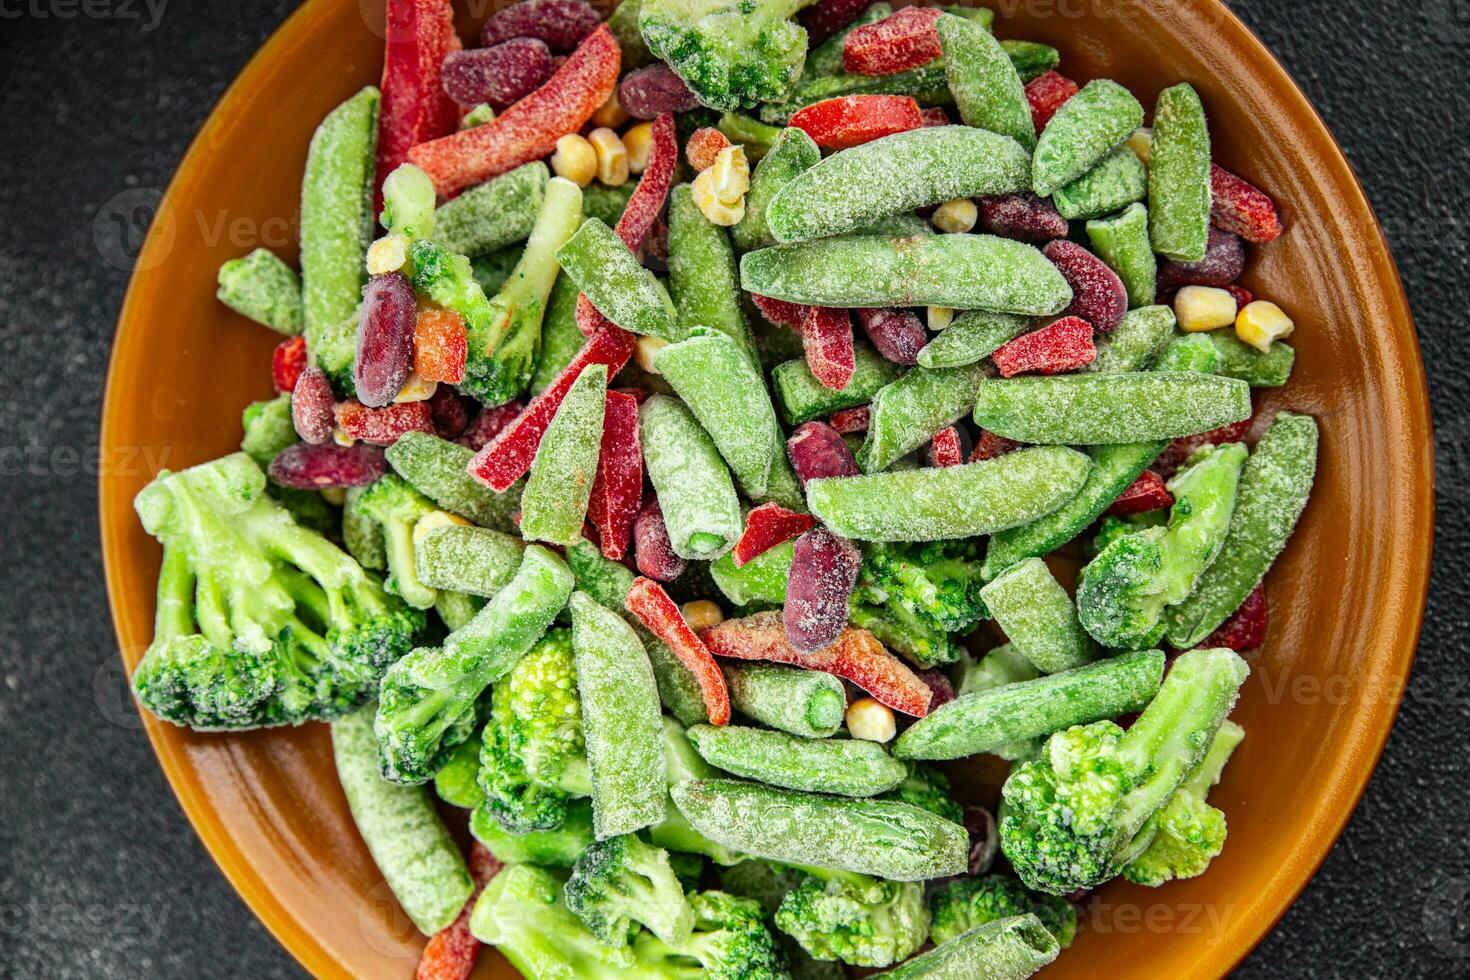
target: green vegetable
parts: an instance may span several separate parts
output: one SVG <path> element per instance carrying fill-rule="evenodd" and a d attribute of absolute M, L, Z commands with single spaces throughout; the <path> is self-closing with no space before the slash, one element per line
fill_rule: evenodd
<path fill-rule="evenodd" d="M 928 369 L 957 368 L 977 363 L 1026 330 L 1028 323 L 1026 318 L 1010 314 L 970 311 L 959 316 L 946 328 L 931 339 L 919 352 L 917 356 L 919 366 Z"/>
<path fill-rule="evenodd" d="M 1148 170 L 1132 149 L 1125 145 L 1116 150 L 1085 174 L 1055 192 L 1052 197 L 1052 202 L 1062 216 L 1072 220 L 1097 218 L 1114 213 L 1146 198 L 1148 194 Z"/>
<path fill-rule="evenodd" d="M 1053 673 L 1081 666 L 1093 658 L 1095 652 L 1087 634 L 1079 622 L 1073 600 L 1052 574 L 1044 561 L 1033 557 L 1011 566 L 980 590 L 980 598 L 1017 650 L 1042 672 Z"/>
<path fill-rule="evenodd" d="M 533 161 L 471 188 L 439 207 L 432 220 L 433 236 L 440 244 L 454 251 L 475 258 L 524 241 L 531 233 L 543 204 L 549 175 L 546 165 L 540 161 Z M 426 233 L 416 237 L 432 237 Z"/>
<path fill-rule="evenodd" d="M 1191 85 L 1182 83 L 1165 89 L 1159 94 L 1155 109 L 1148 174 L 1148 195 L 1150 211 L 1150 236 L 1154 251 L 1180 262 L 1198 262 L 1205 257 L 1210 221 L 1211 200 L 1210 137 L 1203 107 L 1199 95 Z"/>
<path fill-rule="evenodd" d="M 637 23 L 650 53 L 664 60 L 682 78 L 702 104 L 725 112 L 783 98 L 802 69 L 807 50 L 806 32 L 791 20 L 800 5 L 796 0 L 643 0 Z"/>
<path fill-rule="evenodd" d="M 444 765 L 435 775 L 433 782 L 436 795 L 450 805 L 472 811 L 484 801 L 485 795 L 478 782 L 480 745 L 478 739 L 472 738 L 458 746 L 450 753 Z"/>
<path fill-rule="evenodd" d="M 678 556 L 692 560 L 711 560 L 730 550 L 743 529 L 743 518 L 731 475 L 712 440 L 682 401 L 658 394 L 644 402 L 640 409 L 640 435 L 647 473 L 659 497 L 671 545 Z"/>
<path fill-rule="evenodd" d="M 284 393 L 271 400 L 253 402 L 242 413 L 242 426 L 244 433 L 240 447 L 262 468 L 266 468 L 281 451 L 299 441 L 292 418 L 289 393 Z"/>
<path fill-rule="evenodd" d="M 510 277 L 520 259 L 524 249 L 520 244 L 514 244 L 471 259 L 471 270 L 473 278 L 485 294 L 489 295 L 499 291 Z"/>
<path fill-rule="evenodd" d="M 677 315 L 677 336 L 667 338 L 673 340 L 689 337 L 696 328 L 715 330 L 728 336 L 754 366 L 756 359 L 753 337 L 742 305 L 735 255 L 726 231 L 708 220 L 694 202 L 691 187 L 681 184 L 673 189 L 670 197 L 668 243 L 669 290 Z"/>
<path fill-rule="evenodd" d="M 633 949 L 611 948 L 601 943 L 566 906 L 564 895 L 565 874 L 530 864 L 510 865 L 493 877 L 476 902 L 470 918 L 470 932 L 482 942 L 494 945 L 519 973 L 530 980 L 583 980 L 607 980 L 632 975 L 636 964 Z M 656 979 L 660 974 L 651 972 L 643 975 Z"/>
<path fill-rule="evenodd" d="M 574 358 L 586 340 L 577 325 L 575 312 L 580 291 L 570 277 L 559 275 L 549 298 L 543 323 L 541 348 L 529 388 L 530 395 L 538 394 L 550 385 Z"/>
<path fill-rule="evenodd" d="M 435 610 L 449 631 L 456 630 L 469 623 L 485 604 L 485 599 L 461 592 L 445 589 L 439 589 Z"/>
<path fill-rule="evenodd" d="M 596 181 L 583 190 L 583 202 L 585 215 L 590 218 L 595 217 L 611 227 L 615 227 L 626 209 L 627 204 L 638 184 L 636 178 L 614 188 Z"/>
<path fill-rule="evenodd" d="M 418 520 L 435 509 L 433 502 L 400 477 L 387 473 L 354 499 L 354 513 L 377 524 L 382 530 L 389 576 L 385 583 L 387 590 L 402 597 L 410 605 L 419 609 L 427 609 L 433 606 L 436 599 L 435 589 L 421 582 L 416 569 L 413 529 Z"/>
<path fill-rule="evenodd" d="M 987 377 L 995 376 L 991 365 L 974 364 L 961 367 L 931 369 L 920 367 L 912 369 L 874 394 L 871 401 L 869 425 L 863 444 L 855 456 L 863 473 L 882 472 L 902 457 L 930 441 L 934 434 L 962 418 L 973 407 L 975 386 Z"/>
<path fill-rule="evenodd" d="M 671 341 L 679 339 L 675 325 L 675 313 L 651 272 L 647 270 L 608 225 L 596 218 L 588 218 L 555 254 L 564 274 L 573 280 L 596 309 L 611 321 L 626 330 Z"/>
<path fill-rule="evenodd" d="M 819 671 L 804 670 L 770 664 L 727 662 L 722 665 L 733 707 L 744 715 L 778 730 L 806 738 L 826 738 L 836 733 L 843 723 L 846 705 L 846 694 L 841 681 L 833 675 Z"/>
<path fill-rule="evenodd" d="M 648 844 L 633 835 L 621 835 L 595 842 L 578 858 L 565 888 L 566 905 L 605 946 L 626 946 L 639 931 L 640 925 L 666 943 L 677 945 L 688 940 L 694 926 L 694 909 L 685 896 L 683 887 L 671 867 L 668 852 Z"/>
<path fill-rule="evenodd" d="M 872 796 L 895 788 L 905 776 L 905 768 L 876 743 L 854 739 L 809 739 L 753 727 L 696 725 L 688 730 L 688 738 L 705 761 L 718 768 L 752 780 L 786 788 L 856 797 Z"/>
<path fill-rule="evenodd" d="M 824 386 L 813 376 L 804 357 L 793 359 L 777 365 L 771 372 L 771 382 L 782 418 L 792 426 L 829 415 L 834 411 L 866 404 L 876 392 L 902 375 L 904 369 L 879 355 L 870 345 L 855 342 L 855 367 L 853 375 L 847 386 L 839 391 Z"/>
<path fill-rule="evenodd" d="M 1238 339 L 1231 330 L 1214 330 L 1204 334 L 1215 347 L 1219 358 L 1217 373 L 1244 381 L 1252 387 L 1280 387 L 1286 384 L 1294 365 L 1295 351 L 1291 346 L 1281 341 L 1272 343 L 1268 352 L 1262 352 Z"/>
<path fill-rule="evenodd" d="M 381 571 L 388 569 L 386 539 L 382 524 L 360 512 L 358 505 L 366 491 L 367 487 L 353 487 L 346 491 L 341 522 L 341 533 L 345 548 L 363 567 Z"/>
<path fill-rule="evenodd" d="M 776 241 L 767 223 L 766 212 L 771 199 L 796 176 L 816 165 L 821 159 L 820 149 L 804 131 L 791 127 L 781 130 L 767 154 L 755 168 L 745 200 L 746 208 L 744 218 L 730 230 L 736 249 L 743 252 L 774 245 Z"/>
<path fill-rule="evenodd" d="M 936 26 L 944 54 L 946 79 L 964 125 L 985 129 L 1012 138 L 1028 150 L 1035 148 L 1036 132 L 1023 84 L 1015 65 L 1000 42 L 996 40 L 985 26 L 953 15 L 939 17 Z"/>
<path fill-rule="evenodd" d="M 1032 189 L 1040 197 L 1047 197 L 1086 174 L 1126 140 L 1144 122 L 1144 109 L 1126 88 L 1108 79 L 1097 79 L 1089 83 L 1057 110 L 1039 137 L 1034 154 Z"/>
<path fill-rule="evenodd" d="M 1083 369 L 1088 373 L 1108 374 L 1141 371 L 1158 366 L 1156 361 L 1169 344 L 1176 324 L 1175 314 L 1170 307 L 1150 305 L 1131 309 L 1113 332 L 1097 340 L 1097 358 Z"/>
<path fill-rule="evenodd" d="M 761 909 L 757 902 L 709 890 L 690 897 L 695 914 L 695 929 L 687 940 L 671 946 L 645 931 L 636 938 L 634 947 L 639 964 L 638 977 L 690 976 L 693 960 L 695 974 L 712 980 L 777 980 L 788 975 L 775 939 L 762 921 Z"/>
<path fill-rule="evenodd" d="M 506 864 L 528 863 L 569 869 L 581 854 L 594 844 L 590 799 L 578 798 L 568 801 L 565 818 L 557 829 L 514 833 L 505 829 L 485 808 L 478 808 L 471 816 L 470 833 L 488 848 L 495 857 Z"/>
<path fill-rule="evenodd" d="M 1000 42 L 1002 47 L 1006 52 L 1023 83 L 1028 82 L 1060 64 L 1060 53 L 1056 48 L 1037 42 L 1013 39 L 1005 39 Z"/>
<path fill-rule="evenodd" d="M 989 980 L 1023 980 L 1055 960 L 1060 950 L 1055 938 L 1035 915 L 1028 914 L 999 920 L 977 928 L 904 963 L 895 969 L 876 976 L 893 980 L 968 980 L 983 976 Z"/>
<path fill-rule="evenodd" d="M 217 298 L 231 309 L 286 336 L 293 336 L 302 333 L 304 318 L 300 278 L 295 271 L 272 252 L 263 248 L 258 248 L 245 256 L 226 261 L 219 269 Z"/>
<path fill-rule="evenodd" d="M 1094 252 L 1119 275 L 1126 289 L 1130 308 L 1146 307 L 1154 303 L 1157 289 L 1157 262 L 1148 235 L 1149 211 L 1142 203 L 1133 203 L 1118 215 L 1091 220 L 1086 223 L 1086 230 Z"/>
<path fill-rule="evenodd" d="M 414 546 L 414 566 L 423 584 L 439 589 L 448 589 L 491 599 L 509 584 L 520 564 L 525 545 L 522 540 L 485 528 L 448 525 L 431 529 Z"/>
<path fill-rule="evenodd" d="M 948 778 L 938 769 L 921 762 L 905 762 L 907 772 L 905 778 L 897 788 L 881 795 L 879 799 L 905 803 L 922 809 L 956 823 L 963 823 L 965 809 L 951 798 Z"/>
<path fill-rule="evenodd" d="M 1077 922 L 1077 908 L 1063 898 L 1029 890 L 1016 879 L 1004 875 L 993 874 L 977 877 L 966 877 L 949 882 L 929 895 L 929 906 L 932 916 L 931 937 L 936 944 L 943 944 L 976 928 L 1000 919 L 1031 913 L 1041 920 L 1062 948 L 1069 947 L 1075 937 Z"/>
<path fill-rule="evenodd" d="M 728 553 L 712 563 L 710 569 L 717 586 L 727 599 L 736 605 L 779 606 L 783 604 L 790 566 L 794 557 L 794 542 L 788 541 L 765 552 L 738 568 L 734 565 L 732 556 Z"/>
<path fill-rule="evenodd" d="M 583 369 L 567 392 L 545 432 L 534 458 L 521 501 L 521 531 L 523 538 L 567 545 L 581 539 L 600 453 L 607 382 L 607 366 L 595 363 Z"/>
<path fill-rule="evenodd" d="M 410 163 L 402 163 L 386 176 L 382 186 L 383 208 L 380 220 L 385 229 L 410 241 L 434 236 L 435 227 L 435 189 L 432 180 L 425 171 Z"/>
<path fill-rule="evenodd" d="M 747 158 L 753 161 L 759 161 L 767 155 L 782 131 L 780 127 L 772 126 L 743 115 L 727 112 L 722 115 L 716 126 L 732 143 L 743 145 Z"/>
<path fill-rule="evenodd" d="M 655 60 L 644 41 L 639 26 L 642 0 L 625 0 L 613 8 L 607 19 L 608 24 L 618 42 L 621 52 L 621 68 L 626 72 L 645 65 Z"/>
<path fill-rule="evenodd" d="M 474 455 L 473 450 L 426 433 L 407 432 L 385 451 L 388 462 L 397 473 L 444 510 L 464 517 L 481 526 L 509 534 L 519 534 L 513 515 L 519 510 L 520 484 L 515 485 L 499 495 L 469 476 L 466 471 Z"/>
<path fill-rule="evenodd" d="M 928 935 L 930 920 L 921 883 L 886 881 L 855 873 L 801 868 L 805 873 L 799 884 L 784 897 L 774 916 L 777 927 L 792 937 L 815 959 L 826 961 L 838 960 L 856 966 L 883 967 L 910 957 L 923 943 Z"/>
<path fill-rule="evenodd" d="M 670 851 L 702 855 L 723 866 L 734 865 L 746 859 L 743 855 L 708 838 L 695 829 L 678 809 L 667 792 L 664 796 L 664 816 L 662 821 L 649 828 L 648 835 L 651 842 Z M 669 788 L 693 779 L 709 778 L 718 774 L 698 754 L 690 742 L 683 727 L 671 718 L 663 717 L 663 753 Z"/>
<path fill-rule="evenodd" d="M 925 668 L 956 661 L 961 649 L 949 634 L 965 634 L 989 615 L 983 600 L 975 543 L 942 541 L 922 545 L 876 544 L 866 545 L 858 585 L 854 592 L 851 624 L 872 631 L 881 642 Z"/>

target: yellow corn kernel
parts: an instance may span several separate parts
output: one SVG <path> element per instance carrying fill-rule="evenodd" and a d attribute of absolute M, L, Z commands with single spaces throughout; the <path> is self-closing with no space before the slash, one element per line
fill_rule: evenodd
<path fill-rule="evenodd" d="M 1220 288 L 1191 285 L 1180 289 L 1176 295 L 1174 307 L 1179 327 L 1186 332 L 1203 332 L 1226 327 L 1235 322 L 1238 310 L 1236 298 L 1229 291 Z"/>
<path fill-rule="evenodd" d="M 724 619 L 724 613 L 716 603 L 708 600 L 696 600 L 684 604 L 681 609 L 682 615 L 692 630 L 697 633 L 720 624 Z"/>
<path fill-rule="evenodd" d="M 661 338 L 645 335 L 638 338 L 635 345 L 635 360 L 639 367 L 647 373 L 656 375 L 660 374 L 655 365 L 658 352 L 663 348 L 669 345 L 669 342 Z"/>
<path fill-rule="evenodd" d="M 631 127 L 623 133 L 622 138 L 628 157 L 629 171 L 634 174 L 642 174 L 646 168 L 651 146 L 651 137 L 652 123 L 644 122 Z"/>
<path fill-rule="evenodd" d="M 607 100 L 590 118 L 594 125 L 600 127 L 617 127 L 627 122 L 630 117 L 620 104 L 616 87 L 614 87 Z"/>
<path fill-rule="evenodd" d="M 1264 353 L 1269 352 L 1272 342 L 1290 337 L 1294 329 L 1294 323 L 1281 308 L 1272 302 L 1256 300 L 1241 309 L 1235 321 L 1235 330 L 1239 339 Z"/>
<path fill-rule="evenodd" d="M 1140 127 L 1125 141 L 1127 146 L 1131 149 L 1145 165 L 1149 164 L 1151 157 L 1151 127 Z"/>
<path fill-rule="evenodd" d="M 598 164 L 597 154 L 593 146 L 588 140 L 577 134 L 568 134 L 559 138 L 555 144 L 556 148 L 551 158 L 551 168 L 556 175 L 572 181 L 580 187 L 587 187 L 597 174 Z"/>
<path fill-rule="evenodd" d="M 848 708 L 846 714 L 846 724 L 852 738 L 881 743 L 886 743 L 896 736 L 896 720 L 891 709 L 870 697 L 863 697 L 853 702 Z"/>
<path fill-rule="evenodd" d="M 926 309 L 926 320 L 928 329 L 932 331 L 940 331 L 948 327 L 953 321 L 956 311 L 951 308 L 931 306 Z"/>
<path fill-rule="evenodd" d="M 702 214 L 714 224 L 727 227 L 737 224 L 743 219 L 745 211 L 744 199 L 741 197 L 732 202 L 723 201 L 715 195 L 713 177 L 715 167 L 700 173 L 692 183 L 692 194 L 695 202 Z"/>
<path fill-rule="evenodd" d="M 407 261 L 408 245 L 407 239 L 400 235 L 388 235 L 374 241 L 368 249 L 366 257 L 366 270 L 371 275 L 378 275 L 396 271 L 402 268 Z"/>
<path fill-rule="evenodd" d="M 394 403 L 405 403 L 427 401 L 437 392 L 437 382 L 425 380 L 415 372 L 411 372 L 397 395 L 394 399 Z"/>
<path fill-rule="evenodd" d="M 335 506 L 343 506 L 346 501 L 346 489 L 339 487 L 324 487 L 319 492 L 325 501 Z"/>
<path fill-rule="evenodd" d="M 935 228 L 944 233 L 966 233 L 973 229 L 978 219 L 978 210 L 973 200 L 966 198 L 959 198 L 942 203 L 931 216 L 931 221 Z"/>
<path fill-rule="evenodd" d="M 332 436 L 333 442 L 339 446 L 348 447 L 355 445 L 356 440 L 345 432 L 339 425 L 334 425 Z"/>
<path fill-rule="evenodd" d="M 479 103 L 461 118 L 459 126 L 460 130 L 468 130 L 495 120 L 496 114 L 492 106 L 487 103 Z"/>
<path fill-rule="evenodd" d="M 612 128 L 600 127 L 589 133 L 588 140 L 592 145 L 596 156 L 596 170 L 599 181 L 608 186 L 620 186 L 628 181 L 630 171 L 626 149 L 617 133 Z"/>
<path fill-rule="evenodd" d="M 442 510 L 434 510 L 422 516 L 415 524 L 412 530 L 412 542 L 416 547 L 430 532 L 438 528 L 448 526 L 470 526 L 470 522 L 462 517 Z"/>
<path fill-rule="evenodd" d="M 743 146 L 736 144 L 724 148 L 717 154 L 715 162 L 709 169 L 712 190 L 717 200 L 726 205 L 740 204 L 743 212 L 743 198 L 750 186 L 750 170 Z"/>

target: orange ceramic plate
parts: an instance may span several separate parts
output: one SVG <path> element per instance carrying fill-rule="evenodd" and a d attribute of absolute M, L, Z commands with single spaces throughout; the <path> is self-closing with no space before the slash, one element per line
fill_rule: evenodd
<path fill-rule="evenodd" d="M 1275 195 L 1289 230 L 1270 247 L 1253 248 L 1245 286 L 1282 304 L 1296 319 L 1297 366 L 1290 386 L 1260 398 L 1262 410 L 1288 407 L 1316 415 L 1323 428 L 1321 466 L 1313 499 L 1285 557 L 1270 576 L 1271 627 L 1236 715 L 1250 734 L 1212 798 L 1230 817 L 1230 843 L 1206 876 L 1152 890 L 1116 883 L 1091 900 L 1078 940 L 1047 975 L 1200 978 L 1224 975 L 1271 928 L 1320 865 L 1363 790 L 1395 716 L 1421 623 L 1431 553 L 1433 466 L 1426 388 L 1410 313 L 1382 234 L 1348 164 L 1308 102 L 1264 47 L 1216 0 L 1138 0 L 1121 4 L 1021 5 L 997 30 L 1058 46 L 1070 77 L 1114 77 L 1149 105 L 1160 88 L 1184 79 L 1198 87 L 1209 111 L 1218 161 Z M 324 113 L 380 73 L 382 41 L 362 12 L 382 6 L 377 0 L 314 0 L 294 14 L 247 66 L 202 129 L 176 174 L 142 254 L 119 322 L 103 417 L 103 453 L 180 468 L 236 449 L 243 405 L 271 394 L 267 365 L 275 336 L 229 312 L 212 297 L 218 264 L 263 243 L 293 260 L 297 195 L 309 136 Z M 324 726 L 230 736 L 194 734 L 147 718 L 147 731 L 183 807 L 222 869 L 255 912 L 307 969 L 322 977 L 409 976 L 422 942 L 395 904 L 355 830 L 334 774 Z M 101 526 L 109 591 L 121 647 L 130 668 L 149 643 L 158 548 L 136 523 L 130 501 L 149 475 L 106 471 L 100 485 Z M 501 959 L 486 955 L 480 976 L 514 976 Z"/>

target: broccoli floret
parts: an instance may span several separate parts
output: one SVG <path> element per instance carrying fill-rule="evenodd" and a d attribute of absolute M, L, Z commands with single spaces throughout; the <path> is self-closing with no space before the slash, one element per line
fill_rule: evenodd
<path fill-rule="evenodd" d="M 566 819 L 568 798 L 589 795 L 591 790 L 586 760 L 569 629 L 553 629 L 493 688 L 491 717 L 482 735 L 480 782 L 487 796 L 483 805 L 487 813 L 511 833 L 558 829 Z"/>
<path fill-rule="evenodd" d="M 762 921 L 759 903 L 716 891 L 708 891 L 691 895 L 689 900 L 694 912 L 694 930 L 685 941 L 672 945 L 647 932 L 640 933 L 634 941 L 633 949 L 639 965 L 639 976 L 705 977 L 709 980 L 778 980 L 789 975 L 775 939 Z"/>
<path fill-rule="evenodd" d="M 344 546 L 363 567 L 382 571 L 388 569 L 385 537 L 382 525 L 359 510 L 359 503 L 368 487 L 353 487 L 346 491 L 342 515 L 341 528 Z"/>
<path fill-rule="evenodd" d="M 353 515 L 375 522 L 381 529 L 389 576 L 385 583 L 387 590 L 399 595 L 414 608 L 427 609 L 434 605 L 437 595 L 436 590 L 423 584 L 418 577 L 415 565 L 414 526 L 420 518 L 435 510 L 434 503 L 397 475 L 389 473 L 383 476 L 353 499 Z"/>
<path fill-rule="evenodd" d="M 522 975 L 533 980 L 572 978 L 587 980 L 630 976 L 637 965 L 632 949 L 611 948 L 602 944 L 565 905 L 563 894 L 565 874 L 527 864 L 507 866 L 490 881 L 475 904 L 470 920 L 471 933 L 482 942 L 494 945 Z M 650 971 L 636 974 L 649 977 L 678 976 Z"/>
<path fill-rule="evenodd" d="M 1243 444 L 1231 443 L 1205 450 L 1167 484 L 1175 497 L 1168 524 L 1116 536 L 1082 571 L 1077 597 L 1079 619 L 1088 632 L 1103 645 L 1115 649 L 1142 650 L 1156 645 L 1165 631 L 1163 616 L 1168 606 L 1184 601 L 1218 555 L 1228 530 L 1234 507 L 1239 476 L 1248 454 Z"/>
<path fill-rule="evenodd" d="M 241 447 L 263 470 L 282 450 L 299 441 L 292 417 L 289 393 L 282 393 L 273 399 L 253 402 L 242 413 L 243 436 Z"/>
<path fill-rule="evenodd" d="M 909 957 L 923 943 L 928 934 L 930 920 L 921 883 L 888 881 L 854 873 L 803 868 L 808 873 L 798 886 L 784 897 L 774 917 L 777 927 L 794 938 L 815 960 L 839 960 L 854 965 L 882 968 Z"/>
<path fill-rule="evenodd" d="M 1051 735 L 1038 758 L 1015 765 L 1004 786 L 1000 830 L 1002 849 L 1027 887 L 1057 895 L 1097 886 L 1113 877 L 1151 845 L 1155 832 L 1150 819 L 1167 804 L 1184 779 L 1205 756 L 1250 669 L 1238 655 L 1227 649 L 1195 649 L 1178 657 L 1155 698 L 1126 732 L 1109 720 L 1076 727 Z"/>
<path fill-rule="evenodd" d="M 981 562 L 977 547 L 972 542 L 936 542 L 920 544 L 874 544 L 866 546 L 858 585 L 853 594 L 852 622 L 871 631 L 884 643 L 926 668 L 956 662 L 963 651 L 950 634 L 966 634 L 989 615 L 979 594 L 984 582 L 980 574 Z"/>
<path fill-rule="evenodd" d="M 1015 915 L 1034 913 L 1063 949 L 1070 945 L 1076 933 L 1077 909 L 1064 898 L 1032 891 L 1015 878 L 1003 875 L 987 875 L 979 877 L 955 879 L 930 894 L 929 905 L 932 917 L 931 937 L 934 943 L 941 944 L 989 922 Z"/>
<path fill-rule="evenodd" d="M 767 917 L 774 916 L 783 899 L 803 881 L 806 876 L 800 869 L 760 859 L 751 858 L 722 870 L 720 880 L 722 886 L 727 893 L 757 901 Z"/>
<path fill-rule="evenodd" d="M 299 526 L 266 492 L 265 474 L 243 451 L 176 473 L 165 471 L 140 492 L 134 503 L 145 529 L 165 546 L 159 580 L 155 639 L 134 673 L 133 684 L 141 702 L 162 719 L 200 729 L 241 729 L 337 718 L 370 700 L 384 671 L 410 647 L 425 624 L 423 615 L 390 596 L 352 558 L 318 534 Z"/>
<path fill-rule="evenodd" d="M 670 864 L 668 851 L 647 844 L 634 835 L 621 835 L 592 844 L 578 859 L 565 889 L 566 906 L 605 944 L 616 947 L 627 945 L 641 925 L 665 942 L 676 946 L 690 938 L 695 914 Z"/>
<path fill-rule="evenodd" d="M 650 51 L 665 61 L 682 78 L 701 103 L 712 108 L 728 111 L 782 99 L 803 70 L 807 49 L 807 32 L 791 19 L 802 4 L 801 0 L 643 0 L 639 16 L 639 29 Z"/>
<path fill-rule="evenodd" d="M 509 832 L 481 806 L 471 814 L 470 833 L 488 848 L 496 858 L 507 864 L 527 863 L 565 868 L 570 868 L 585 850 L 592 846 L 594 840 L 591 801 L 585 798 L 569 800 L 566 819 L 560 828 L 548 831 L 535 831 L 519 834 Z"/>
<path fill-rule="evenodd" d="M 1219 779 L 1225 764 L 1246 733 L 1240 726 L 1227 720 L 1221 727 L 1206 756 L 1175 793 L 1168 803 L 1152 820 L 1153 839 L 1147 850 L 1122 870 L 1130 881 L 1156 887 L 1172 879 L 1194 877 L 1204 873 L 1212 859 L 1223 850 L 1227 829 L 1224 814 L 1206 802 L 1208 791 Z"/>
<path fill-rule="evenodd" d="M 877 798 L 902 802 L 927 810 L 955 823 L 963 823 L 964 815 L 963 807 L 949 796 L 950 785 L 947 777 L 935 767 L 922 762 L 907 762 L 908 774 L 900 785 Z"/>
<path fill-rule="evenodd" d="M 879 605 L 856 603 L 849 610 L 849 622 L 851 626 L 869 631 L 886 647 L 902 655 L 924 669 L 957 662 L 964 650 L 952 636 L 937 628 L 928 620 L 914 614 L 899 603 Z M 854 599 L 862 593 L 854 592 Z"/>

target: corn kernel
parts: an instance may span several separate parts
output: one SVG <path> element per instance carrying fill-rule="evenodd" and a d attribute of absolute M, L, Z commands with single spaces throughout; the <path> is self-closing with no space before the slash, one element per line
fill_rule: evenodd
<path fill-rule="evenodd" d="M 978 210 L 973 200 L 966 198 L 959 198 L 942 203 L 933 213 L 931 221 L 935 228 L 944 233 L 965 233 L 973 230 L 978 218 Z"/>
<path fill-rule="evenodd" d="M 470 526 L 470 522 L 463 517 L 441 510 L 434 510 L 422 516 L 414 525 L 412 532 L 412 542 L 416 547 L 430 532 L 438 528 L 448 526 Z"/>
<path fill-rule="evenodd" d="M 1228 291 L 1218 288 L 1192 285 L 1181 288 L 1176 295 L 1174 306 L 1179 327 L 1186 332 L 1203 332 L 1226 327 L 1235 322 L 1238 310 L 1235 296 Z"/>
<path fill-rule="evenodd" d="M 706 218 L 714 224 L 729 227 L 739 223 L 744 218 L 745 208 L 743 196 L 732 202 L 721 201 L 715 194 L 713 179 L 715 167 L 700 173 L 692 183 L 692 192 L 695 203 Z"/>
<path fill-rule="evenodd" d="M 400 235 L 388 235 L 373 242 L 367 251 L 366 260 L 367 272 L 371 275 L 381 275 L 401 269 L 407 261 L 408 245 L 407 239 Z"/>
<path fill-rule="evenodd" d="M 339 446 L 348 447 L 355 445 L 357 440 L 349 435 L 338 425 L 334 425 L 332 436 L 333 442 Z"/>
<path fill-rule="evenodd" d="M 692 630 L 697 633 L 720 624 L 725 618 L 722 609 L 715 603 L 708 600 L 696 600 L 684 604 L 681 611 L 686 621 Z"/>
<path fill-rule="evenodd" d="M 346 501 L 346 492 L 345 488 L 339 487 L 324 487 L 319 492 L 324 500 L 335 506 L 343 506 Z"/>
<path fill-rule="evenodd" d="M 1149 164 L 1151 157 L 1151 145 L 1152 135 L 1150 127 L 1139 127 L 1125 142 L 1145 165 Z"/>
<path fill-rule="evenodd" d="M 953 321 L 956 311 L 951 308 L 931 306 L 926 309 L 927 328 L 932 331 L 941 331 L 949 326 Z"/>
<path fill-rule="evenodd" d="M 640 369 L 649 374 L 656 375 L 660 374 L 655 365 L 658 352 L 670 343 L 662 338 L 650 336 L 640 336 L 635 343 L 634 359 Z"/>
<path fill-rule="evenodd" d="M 577 134 L 568 134 L 558 139 L 555 145 L 556 149 L 551 158 L 551 168 L 556 175 L 572 181 L 580 187 L 587 187 L 597 174 L 598 164 L 597 154 L 593 146 L 588 140 Z"/>
<path fill-rule="evenodd" d="M 628 121 L 630 117 L 620 104 L 616 87 L 614 87 L 607 100 L 590 118 L 594 125 L 600 127 L 617 127 Z"/>
<path fill-rule="evenodd" d="M 589 133 L 588 140 L 594 148 L 597 164 L 596 168 L 599 181 L 608 186 L 616 187 L 626 183 L 629 177 L 629 168 L 626 149 L 617 133 L 610 128 L 600 127 Z"/>
<path fill-rule="evenodd" d="M 462 117 L 459 126 L 460 130 L 468 130 L 493 121 L 496 115 L 492 106 L 487 103 L 482 103 L 477 105 Z"/>
<path fill-rule="evenodd" d="M 1271 302 L 1258 300 L 1250 303 L 1241 310 L 1235 321 L 1235 330 L 1239 339 L 1264 353 L 1269 351 L 1273 341 L 1289 337 L 1294 329 L 1294 323 L 1280 307 Z"/>
<path fill-rule="evenodd" d="M 430 381 L 423 378 L 415 372 L 410 372 L 398 394 L 393 400 L 395 404 L 427 401 L 436 393 L 438 381 Z"/>
<path fill-rule="evenodd" d="M 718 152 L 714 165 L 709 169 L 712 192 L 719 202 L 728 205 L 740 204 L 743 211 L 743 198 L 750 185 L 750 169 L 742 145 L 730 145 Z"/>
<path fill-rule="evenodd" d="M 628 128 L 621 137 L 628 155 L 629 171 L 634 174 L 642 174 L 646 168 L 651 148 L 651 139 L 652 123 L 644 122 Z"/>
<path fill-rule="evenodd" d="M 881 743 L 886 743 L 896 736 L 896 719 L 891 709 L 870 697 L 863 697 L 853 702 L 848 708 L 846 714 L 846 724 L 852 738 Z"/>

